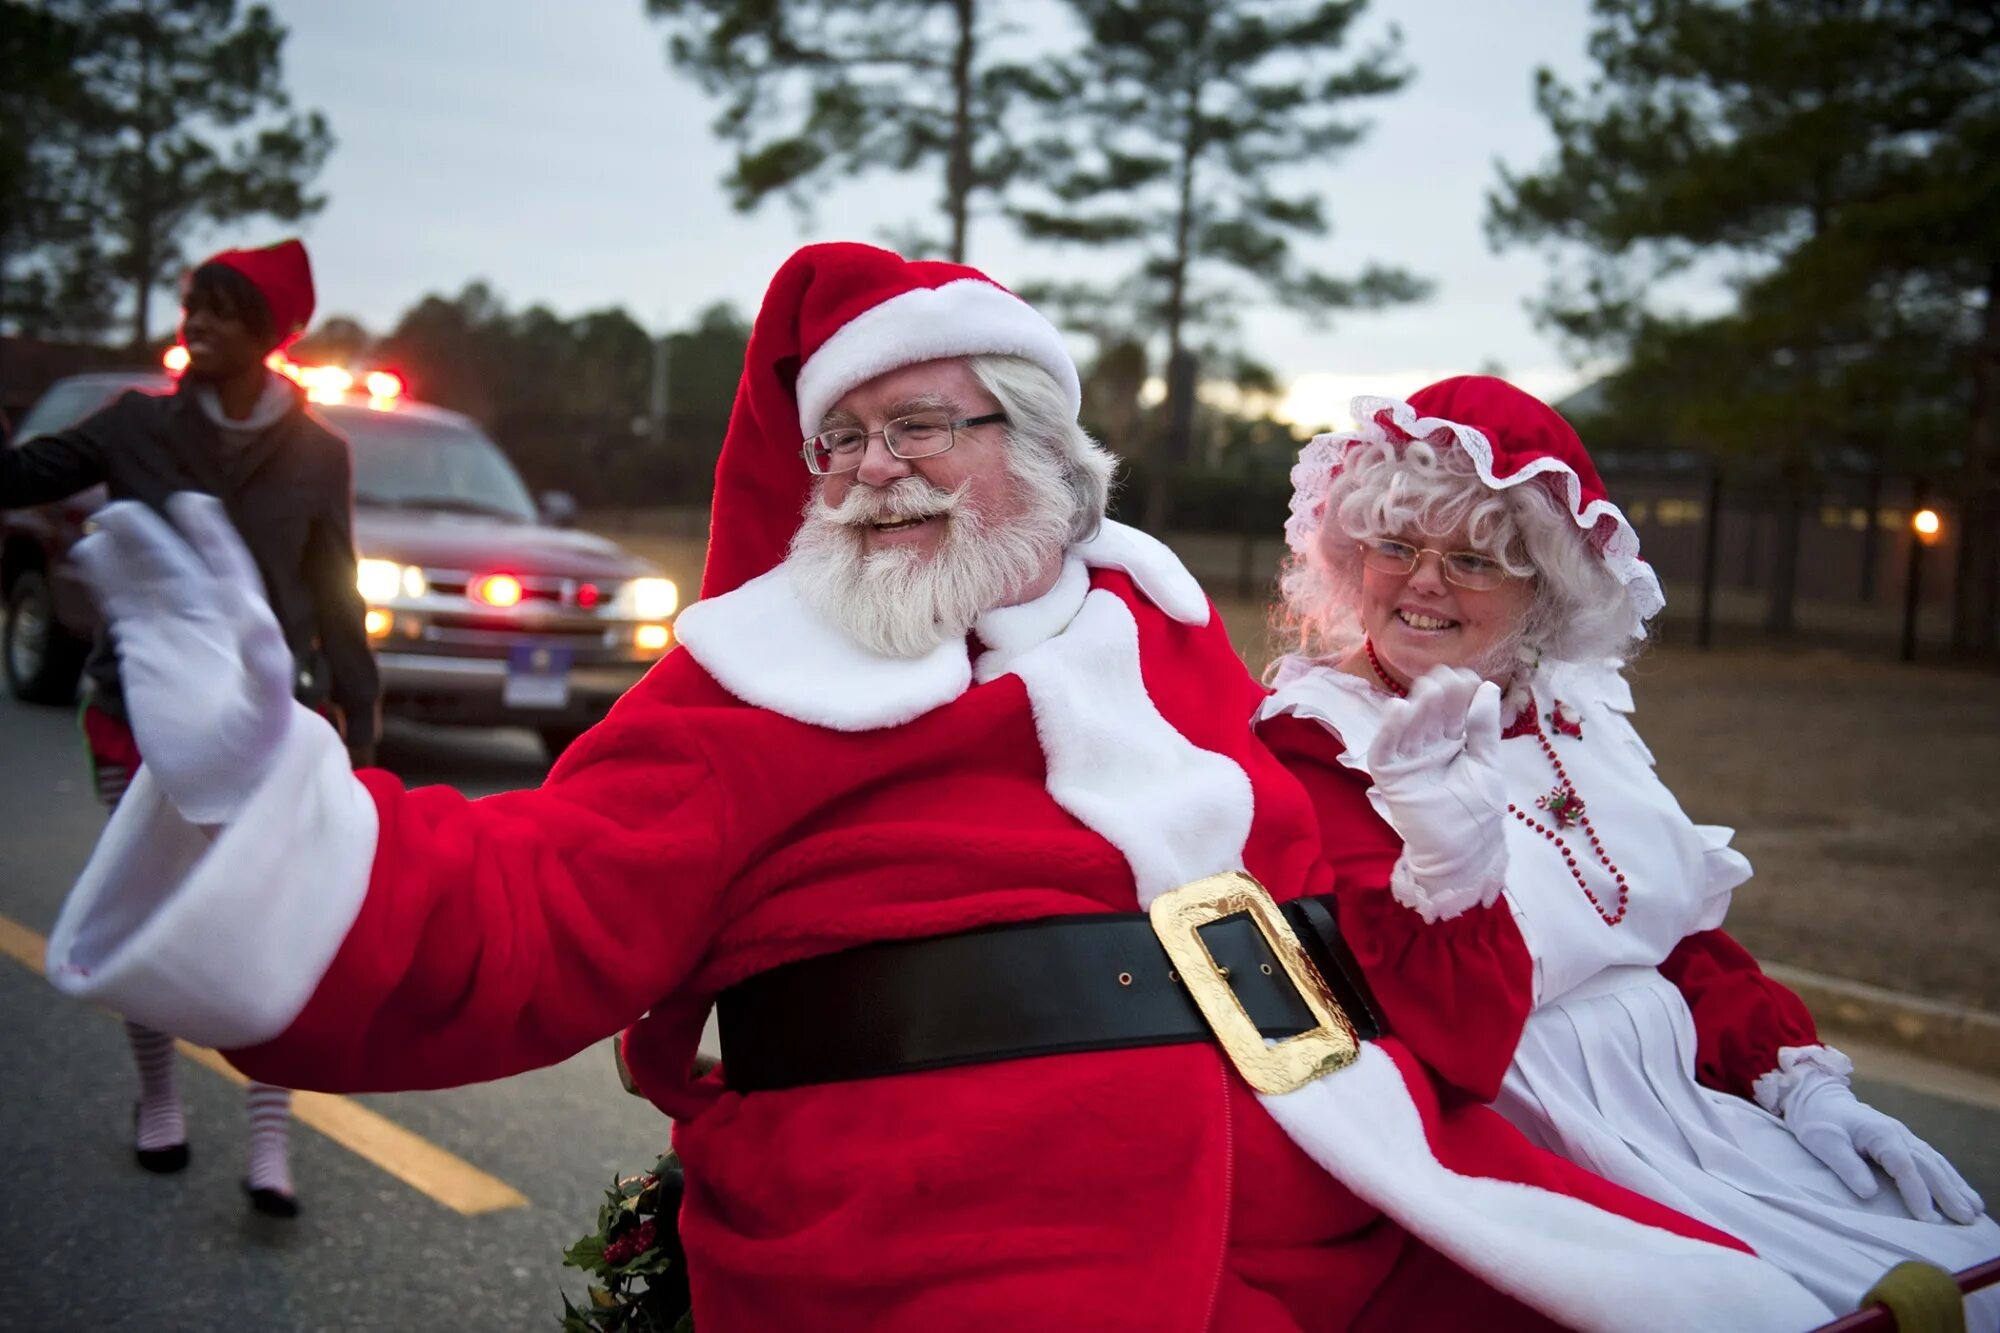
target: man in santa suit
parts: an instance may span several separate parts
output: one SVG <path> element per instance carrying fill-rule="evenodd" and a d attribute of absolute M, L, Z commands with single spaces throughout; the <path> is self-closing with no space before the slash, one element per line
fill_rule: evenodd
<path fill-rule="evenodd" d="M 1247 726 L 1259 696 L 1197 584 L 1162 544 L 1103 518 L 1111 461 L 1077 428 L 1078 376 L 1055 328 L 977 270 L 843 244 L 805 247 L 777 273 L 756 322 L 718 473 L 703 598 L 679 618 L 680 645 L 532 790 L 469 801 L 444 788 L 405 791 L 385 772 L 350 773 L 331 729 L 290 703 L 253 573 L 211 509 L 192 496 L 171 505 L 175 528 L 146 511 L 109 509 L 77 557 L 112 600 L 115 630 L 150 666 L 126 688 L 147 761 L 51 935 L 49 973 L 61 988 L 225 1049 L 246 1072 L 291 1086 L 361 1091 L 467 1084 L 555 1062 L 618 1030 L 634 1081 L 671 1116 L 689 1184 L 681 1220 L 698 1327 L 849 1329 L 1809 1328 L 1828 1314 L 1805 1290 L 1728 1238 L 1535 1151 L 1486 1109 L 1443 1103 L 1418 1064 L 1388 1036 L 1351 1046 L 1348 1016 L 1309 1009 L 1290 976 L 1319 954 L 1282 918 L 1268 941 L 1239 914 L 1202 934 L 1216 961 L 1167 953 L 1153 923 L 1193 883 L 1245 871 L 1284 904 L 1328 891 L 1312 807 Z M 1235 986 L 1257 1027 L 1224 1050 L 1187 993 Z M 705 1013 L 722 1018 L 722 1073 L 690 1073 Z M 1307 1050 L 1305 1071 L 1274 1081 L 1258 1030 Z"/>

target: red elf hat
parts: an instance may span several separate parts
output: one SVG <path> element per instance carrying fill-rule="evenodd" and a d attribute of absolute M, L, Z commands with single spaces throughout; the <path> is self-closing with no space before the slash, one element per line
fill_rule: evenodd
<path fill-rule="evenodd" d="M 315 291 L 309 260 L 301 240 L 289 239 L 264 248 L 225 250 L 210 257 L 205 263 L 228 265 L 255 284 L 267 304 L 279 348 L 286 347 L 306 331 L 315 307 Z"/>

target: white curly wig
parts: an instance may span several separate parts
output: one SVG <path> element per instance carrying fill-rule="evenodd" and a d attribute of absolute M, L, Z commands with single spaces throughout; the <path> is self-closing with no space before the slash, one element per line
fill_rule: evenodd
<path fill-rule="evenodd" d="M 1534 585 L 1528 613 L 1485 662 L 1468 664 L 1485 674 L 1503 677 L 1532 669 L 1544 658 L 1622 666 L 1635 653 L 1643 636 L 1643 615 L 1628 586 L 1613 574 L 1576 521 L 1552 474 L 1496 490 L 1482 478 L 1478 462 L 1466 449 L 1439 439 L 1338 439 L 1340 453 L 1317 526 L 1294 526 L 1294 550 L 1282 571 L 1275 627 L 1285 651 L 1313 661 L 1338 662 L 1360 645 L 1361 542 L 1375 538 L 1466 534 L 1470 546 Z"/>

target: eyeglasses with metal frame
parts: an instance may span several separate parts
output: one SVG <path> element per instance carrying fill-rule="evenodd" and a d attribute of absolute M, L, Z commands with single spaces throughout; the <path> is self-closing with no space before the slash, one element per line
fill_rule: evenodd
<path fill-rule="evenodd" d="M 1413 572 L 1423 555 L 1438 555 L 1445 581 L 1472 591 L 1486 591 L 1500 586 L 1510 576 L 1505 566 L 1490 557 L 1471 551 L 1447 552 L 1386 538 L 1358 542 L 1364 564 L 1377 572 L 1394 575 L 1407 575 Z"/>
<path fill-rule="evenodd" d="M 865 455 L 868 440 L 880 434 L 891 455 L 906 462 L 935 456 L 950 450 L 955 445 L 957 430 L 1007 422 L 1007 414 L 999 412 L 953 420 L 943 414 L 926 412 L 893 419 L 878 431 L 864 431 L 857 427 L 838 427 L 809 436 L 802 442 L 801 455 L 810 471 L 816 475 L 833 475 L 858 469 Z"/>

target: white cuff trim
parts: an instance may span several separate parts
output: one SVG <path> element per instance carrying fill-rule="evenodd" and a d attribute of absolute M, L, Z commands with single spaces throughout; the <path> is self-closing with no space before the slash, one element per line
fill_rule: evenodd
<path fill-rule="evenodd" d="M 347 753 L 331 727 L 296 704 L 299 711 L 263 778 L 233 822 L 219 827 L 192 826 L 180 817 L 143 766 L 121 802 L 50 934 L 47 973 L 57 989 L 194 1042 L 224 1049 L 254 1045 L 279 1034 L 296 1019 L 329 967 L 365 899 L 379 830 L 375 803 L 350 770 Z"/>
<path fill-rule="evenodd" d="M 1489 906 L 1498 898 L 1504 886 L 1504 875 L 1479 876 L 1464 885 L 1441 887 L 1427 886 L 1412 873 L 1406 856 L 1399 858 L 1392 871 L 1389 882 L 1390 892 L 1397 902 L 1418 913 L 1426 924 L 1452 919 L 1475 907 Z"/>
<path fill-rule="evenodd" d="M 1758 1078 L 1753 1085 L 1754 1098 L 1759 1105 L 1773 1114 L 1782 1115 L 1787 1102 L 1799 1089 L 1831 1079 L 1845 1085 L 1851 1082 L 1853 1067 L 1851 1060 L 1835 1048 L 1823 1045 L 1784 1047 L 1779 1050 L 1777 1067 Z"/>

